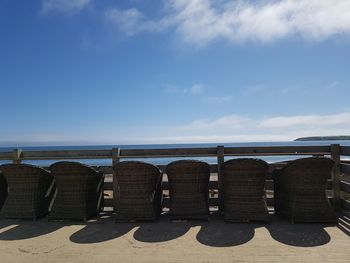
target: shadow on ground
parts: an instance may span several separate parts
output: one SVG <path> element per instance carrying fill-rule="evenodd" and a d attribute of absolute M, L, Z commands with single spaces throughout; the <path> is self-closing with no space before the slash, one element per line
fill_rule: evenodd
<path fill-rule="evenodd" d="M 331 225 L 319 224 L 310 224 L 312 223 L 304 224 L 298 223 L 292 224 L 286 220 L 276 219 L 268 225 L 266 227 L 270 233 L 271 237 L 277 241 L 287 245 L 301 247 L 312 247 L 324 245 L 330 242 L 331 238 L 324 228 Z"/>
<path fill-rule="evenodd" d="M 184 221 L 176 221 L 170 222 L 168 215 L 163 215 L 157 222 L 153 223 L 143 223 L 139 224 L 139 228 L 135 231 L 134 235 L 134 239 L 143 242 L 163 242 L 173 240 L 185 235 L 196 222 Z"/>
<path fill-rule="evenodd" d="M 48 222 L 46 218 L 44 218 L 35 222 L 31 221 L 17 220 L 2 220 L 0 226 L 0 240 L 6 241 L 21 240 L 37 237 L 48 234 L 57 230 L 64 226 L 62 223 L 54 222 Z M 6 227 L 11 227 L 3 232 L 1 230 Z"/>
<path fill-rule="evenodd" d="M 218 215 L 210 217 L 209 221 L 170 221 L 167 215 L 163 215 L 157 222 L 145 223 L 116 223 L 112 215 L 103 215 L 87 222 L 76 222 L 72 221 L 56 222 L 48 222 L 46 218 L 40 220 L 35 222 L 31 221 L 15 220 L 0 220 L 0 241 L 22 240 L 37 237 L 51 233 L 63 227 L 73 225 L 80 225 L 82 228 L 70 236 L 70 241 L 80 244 L 98 243 L 119 238 L 136 228 L 133 234 L 134 239 L 138 241 L 151 243 L 168 241 L 173 240 L 185 235 L 193 227 L 201 227 L 196 236 L 197 241 L 204 245 L 214 247 L 230 247 L 245 244 L 254 238 L 255 230 L 260 227 L 266 227 L 273 239 L 279 242 L 290 246 L 303 247 L 313 247 L 325 245 L 331 241 L 330 235 L 326 232 L 325 227 L 330 225 L 318 224 L 291 224 L 290 222 L 274 217 L 270 223 L 263 224 L 251 223 L 225 223 L 222 217 Z"/>
<path fill-rule="evenodd" d="M 205 245 L 215 247 L 228 247 L 241 245 L 250 241 L 254 236 L 255 232 L 255 228 L 260 227 L 262 224 L 250 223 L 226 223 L 216 217 L 209 222 L 205 222 L 200 224 L 201 228 L 196 237 L 199 242 Z"/>
<path fill-rule="evenodd" d="M 2 231 L 2 229 L 3 229 L 11 225 L 12 225 L 12 221 L 8 220 L 0 220 L 0 231 Z"/>
<path fill-rule="evenodd" d="M 71 235 L 70 240 L 75 243 L 83 244 L 94 243 L 98 243 L 118 238 L 126 234 L 138 225 L 137 224 L 131 223 L 120 223 L 116 224 L 113 218 L 108 216 L 99 218 L 94 222 L 87 222 L 85 227 Z"/>

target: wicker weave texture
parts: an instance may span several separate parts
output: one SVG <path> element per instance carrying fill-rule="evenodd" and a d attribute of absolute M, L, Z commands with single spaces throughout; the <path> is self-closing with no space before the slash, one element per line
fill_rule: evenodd
<path fill-rule="evenodd" d="M 50 172 L 38 167 L 26 164 L 5 164 L 0 166 L 0 169 L 5 176 L 8 188 L 8 195 L 0 212 L 0 217 L 5 218 L 30 219 L 34 219 L 44 216 L 48 213 L 48 208 L 52 198 L 54 190 L 53 187 L 54 181 Z"/>
<path fill-rule="evenodd" d="M 234 159 L 224 162 L 221 166 L 220 170 L 224 183 L 224 216 L 226 221 L 268 221 L 268 213 L 265 195 L 265 182 L 267 173 L 269 166 L 265 161 L 259 159 L 247 158 L 242 158 L 238 159 Z"/>
<path fill-rule="evenodd" d="M 167 165 L 166 170 L 169 182 L 169 193 L 170 199 L 169 212 L 171 219 L 208 219 L 209 212 L 208 197 L 208 188 L 210 173 L 210 166 L 205 162 L 194 160 L 179 160 L 171 163 Z"/>
<path fill-rule="evenodd" d="M 293 161 L 281 170 L 275 173 L 274 174 L 275 207 L 276 213 L 287 217 L 294 222 L 336 222 L 336 217 L 332 207 L 326 195 L 327 179 L 331 178 L 331 174 L 335 163 L 330 158 L 319 158 L 311 157 L 309 158 L 304 158 Z"/>
<path fill-rule="evenodd" d="M 1 210 L 1 209 L 7 197 L 8 186 L 7 185 L 6 179 L 2 172 L 0 170 L 0 212 Z"/>
<path fill-rule="evenodd" d="M 97 171 L 91 167 L 77 162 L 70 162 L 64 161 L 55 163 L 50 166 L 50 169 L 56 181 L 57 189 L 56 197 L 53 203 L 49 216 L 49 220 L 62 220 L 66 219 L 87 220 L 101 211 L 103 203 L 103 184 L 104 178 L 103 174 Z"/>
<path fill-rule="evenodd" d="M 160 170 L 154 165 L 137 161 L 128 161 L 122 162 L 114 166 L 114 209 L 116 213 L 116 222 L 135 221 L 153 221 L 157 219 L 161 212 L 162 192 L 161 188 L 162 174 Z"/>

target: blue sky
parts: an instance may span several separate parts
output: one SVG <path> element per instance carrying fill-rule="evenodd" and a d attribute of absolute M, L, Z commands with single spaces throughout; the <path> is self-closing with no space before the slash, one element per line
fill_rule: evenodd
<path fill-rule="evenodd" d="M 301 136 L 324 135 L 350 135 L 350 0 L 255 1 L 171 0 L 144 1 L 138 0 L 105 1 L 89 0 L 1 0 L 0 5 L 0 102 L 1 113 L 0 146 L 110 144 L 169 143 L 272 141 L 290 140 Z"/>

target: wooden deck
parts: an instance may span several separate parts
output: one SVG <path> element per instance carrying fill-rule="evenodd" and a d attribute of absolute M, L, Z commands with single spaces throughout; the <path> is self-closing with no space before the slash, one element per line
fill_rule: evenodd
<path fill-rule="evenodd" d="M 170 222 L 165 215 L 157 223 L 128 223 L 116 224 L 110 216 L 103 216 L 85 223 L 59 222 L 49 222 L 45 219 L 36 222 L 5 220 L 0 220 L 0 254 L 2 263 L 17 262 L 145 262 L 241 262 L 285 262 L 309 262 L 330 262 L 335 263 L 350 262 L 350 238 L 336 226 L 315 224 L 291 224 L 283 220 L 274 218 L 272 222 L 267 224 L 249 223 L 225 223 L 217 216 L 212 216 L 209 222 Z"/>

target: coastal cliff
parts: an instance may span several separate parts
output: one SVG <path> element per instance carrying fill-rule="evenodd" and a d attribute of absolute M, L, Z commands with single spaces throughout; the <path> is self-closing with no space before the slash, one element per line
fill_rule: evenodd
<path fill-rule="evenodd" d="M 303 137 L 295 139 L 294 141 L 323 141 L 340 140 L 350 140 L 350 136 L 315 136 L 311 137 Z"/>

